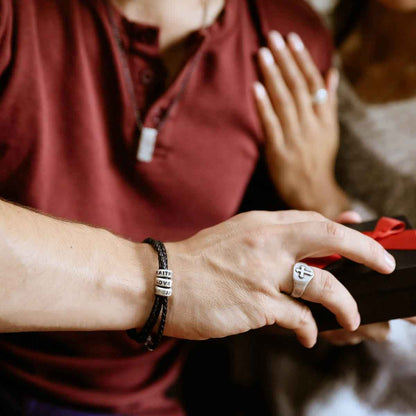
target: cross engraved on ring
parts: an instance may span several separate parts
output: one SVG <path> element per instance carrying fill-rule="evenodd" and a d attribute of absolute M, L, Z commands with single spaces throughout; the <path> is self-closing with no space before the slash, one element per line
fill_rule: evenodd
<path fill-rule="evenodd" d="M 313 275 L 313 271 L 303 265 L 299 265 L 295 270 L 295 271 L 300 279 L 304 279 L 306 277 L 312 277 Z"/>

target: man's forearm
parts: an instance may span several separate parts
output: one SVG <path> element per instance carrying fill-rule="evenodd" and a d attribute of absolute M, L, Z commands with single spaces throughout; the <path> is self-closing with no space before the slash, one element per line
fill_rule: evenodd
<path fill-rule="evenodd" d="M 0 200 L 0 332 L 67 330 L 121 330 L 142 325 L 150 312 L 153 295 L 153 274 L 157 264 L 157 256 L 150 247 L 144 244 L 136 244 L 116 236 L 104 230 L 52 218 Z"/>

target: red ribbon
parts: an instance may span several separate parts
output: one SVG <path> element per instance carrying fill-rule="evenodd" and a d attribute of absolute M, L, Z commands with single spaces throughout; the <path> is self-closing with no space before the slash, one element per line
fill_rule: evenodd
<path fill-rule="evenodd" d="M 406 230 L 406 224 L 402 221 L 393 218 L 385 217 L 381 217 L 374 230 L 363 232 L 365 234 L 376 240 L 387 250 L 416 250 L 416 230 Z M 323 268 L 340 259 L 341 255 L 333 255 L 328 257 L 318 258 L 311 258 L 304 260 L 310 265 L 316 267 Z"/>

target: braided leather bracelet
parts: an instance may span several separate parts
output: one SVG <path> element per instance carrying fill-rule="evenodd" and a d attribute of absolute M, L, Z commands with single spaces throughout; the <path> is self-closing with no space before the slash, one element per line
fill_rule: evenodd
<path fill-rule="evenodd" d="M 161 342 L 166 321 L 168 302 L 168 298 L 172 293 L 172 282 L 173 272 L 168 269 L 168 262 L 166 248 L 162 242 L 151 238 L 147 238 L 143 242 L 151 245 L 158 254 L 159 268 L 156 272 L 155 285 L 155 299 L 149 318 L 139 333 L 136 329 L 131 329 L 127 331 L 128 336 L 135 341 L 139 343 L 145 343 L 145 347 L 150 351 L 153 351 Z M 152 331 L 158 319 L 161 312 L 161 318 L 158 330 L 155 336 L 152 336 Z"/>

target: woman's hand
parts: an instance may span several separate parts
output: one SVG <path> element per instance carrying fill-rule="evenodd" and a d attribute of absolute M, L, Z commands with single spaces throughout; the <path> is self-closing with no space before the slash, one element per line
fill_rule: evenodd
<path fill-rule="evenodd" d="M 365 264 L 382 273 L 390 273 L 394 268 L 394 260 L 377 242 L 358 232 L 328 220 L 317 213 L 294 211 L 275 212 L 253 212 L 241 214 L 216 226 L 202 231 L 185 241 L 166 244 L 170 267 L 175 271 L 173 294 L 170 300 L 165 333 L 170 336 L 189 339 L 207 339 L 227 336 L 274 324 L 293 330 L 302 344 L 307 347 L 311 347 L 316 343 L 317 327 L 310 311 L 306 306 L 289 296 L 292 290 L 292 269 L 295 263 L 306 257 L 318 257 L 338 253 L 357 262 Z M 315 275 L 303 295 L 303 299 L 322 304 L 335 314 L 340 325 L 349 330 L 356 330 L 361 322 L 356 303 L 344 286 L 326 270 L 314 269 Z"/>
<path fill-rule="evenodd" d="M 348 199 L 337 184 L 334 175 L 334 166 L 339 144 L 337 109 L 337 98 L 338 74 L 335 69 L 331 70 L 324 80 L 299 36 L 295 34 L 289 34 L 287 44 L 278 32 L 271 32 L 269 36 L 269 48 L 261 48 L 259 54 L 259 63 L 265 86 L 257 81 L 254 86 L 255 98 L 266 136 L 265 152 L 270 174 L 278 191 L 288 205 L 297 209 L 318 211 L 330 218 L 334 218 L 342 211 L 348 208 Z M 328 94 L 327 101 L 319 104 L 313 102 L 313 96 L 319 89 L 326 89 Z"/>
<path fill-rule="evenodd" d="M 326 331 L 321 333 L 320 336 L 328 341 L 332 344 L 339 346 L 351 345 L 355 345 L 365 341 L 369 341 L 382 342 L 386 341 L 390 332 L 390 326 L 389 322 L 383 322 L 372 324 L 360 326 L 357 330 L 353 332 L 341 329 L 340 330 Z"/>

